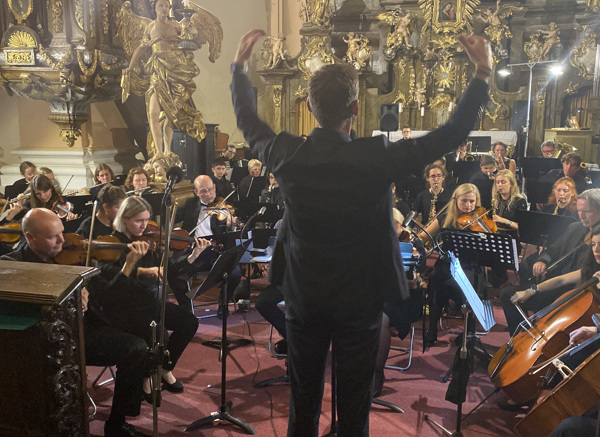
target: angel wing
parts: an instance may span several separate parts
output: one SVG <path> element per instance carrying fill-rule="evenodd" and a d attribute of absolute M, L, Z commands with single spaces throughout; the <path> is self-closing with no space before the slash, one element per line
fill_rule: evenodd
<path fill-rule="evenodd" d="M 504 5 L 499 8 L 498 17 L 500 19 L 502 19 L 507 18 L 513 14 L 513 13 L 522 11 L 525 8 L 516 6 L 508 5 Z"/>
<path fill-rule="evenodd" d="M 141 43 L 147 28 L 151 21 L 150 19 L 136 15 L 133 11 L 130 1 L 126 1 L 121 4 L 117 14 L 117 34 L 129 59 L 131 57 L 136 49 Z"/>
<path fill-rule="evenodd" d="M 221 48 L 223 37 L 223 32 L 220 21 L 217 17 L 203 8 L 190 1 L 189 7 L 195 9 L 196 13 L 192 15 L 191 21 L 198 32 L 195 40 L 199 47 L 206 43 L 209 43 L 209 60 L 214 63 L 219 57 L 221 53 Z"/>
<path fill-rule="evenodd" d="M 394 10 L 385 12 L 379 14 L 376 18 L 381 21 L 384 21 L 391 25 L 396 25 L 398 20 L 399 15 L 398 11 Z"/>

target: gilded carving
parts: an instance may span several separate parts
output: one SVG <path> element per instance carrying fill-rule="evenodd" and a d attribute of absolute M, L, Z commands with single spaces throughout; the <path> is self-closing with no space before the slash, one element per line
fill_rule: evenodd
<path fill-rule="evenodd" d="M 18 24 L 22 24 L 31 13 L 33 8 L 33 0 L 8 0 L 8 4 L 11 11 L 17 20 Z"/>
<path fill-rule="evenodd" d="M 77 50 L 77 56 L 78 64 L 83 74 L 87 76 L 92 76 L 95 72 L 97 68 L 99 54 L 98 49 L 91 53 L 91 60 L 84 59 L 87 53 L 89 58 L 90 52 L 85 51 L 86 53 L 82 50 Z M 91 65 L 87 65 L 91 63 Z"/>
<path fill-rule="evenodd" d="M 6 63 L 9 65 L 34 65 L 33 50 L 28 51 L 7 51 L 6 54 L 7 54 Z"/>
<path fill-rule="evenodd" d="M 313 72 L 317 70 L 326 64 L 332 64 L 334 61 L 330 51 L 325 49 L 325 47 L 329 46 L 329 41 L 327 36 L 316 36 L 310 38 L 309 42 L 306 45 L 304 53 L 298 58 L 298 67 L 304 74 L 306 78 Z"/>
<path fill-rule="evenodd" d="M 587 5 L 586 10 L 586 12 L 591 12 L 595 13 L 599 11 L 600 9 L 600 0 L 586 0 Z"/>
<path fill-rule="evenodd" d="M 407 101 L 406 96 L 400 91 L 398 91 L 392 103 L 405 102 Z"/>
<path fill-rule="evenodd" d="M 307 94 L 307 90 L 300 85 L 299 85 L 297 90 L 294 92 L 294 96 L 299 99 L 303 99 L 306 98 Z"/>
<path fill-rule="evenodd" d="M 39 54 L 50 67 L 57 71 L 63 70 L 66 64 L 69 60 L 71 56 L 72 52 L 72 46 L 69 47 L 66 53 L 62 56 L 58 62 L 55 62 L 50 53 L 46 51 L 42 45 L 40 44 L 38 47 Z"/>
<path fill-rule="evenodd" d="M 478 17 L 486 25 L 485 32 L 488 36 L 493 44 L 500 46 L 502 39 L 508 39 L 512 38 L 512 34 L 508 25 L 504 24 L 501 20 L 509 17 L 514 13 L 522 10 L 525 8 L 509 5 L 500 5 L 501 0 L 496 0 L 496 8 L 493 12 L 489 7 L 484 11 L 478 11 Z"/>
<path fill-rule="evenodd" d="M 263 68 L 268 69 L 272 69 L 277 67 L 282 61 L 286 59 L 287 53 L 283 48 L 283 43 L 286 38 L 281 35 L 277 36 L 279 37 L 267 36 L 263 43 L 263 47 L 260 51 L 260 56 L 263 61 Z"/>
<path fill-rule="evenodd" d="M 411 103 L 415 101 L 416 91 L 416 75 L 414 67 L 411 67 L 411 69 L 409 79 L 409 93 L 410 99 L 409 103 Z"/>
<path fill-rule="evenodd" d="M 437 67 L 434 71 L 434 78 L 436 86 L 440 88 L 453 88 L 456 80 L 456 68 L 449 62 L 444 62 Z"/>
<path fill-rule="evenodd" d="M 581 85 L 580 83 L 575 83 L 575 84 L 571 81 L 570 81 L 568 86 L 564 91 L 565 95 L 572 95 L 577 93 L 578 92 Z"/>
<path fill-rule="evenodd" d="M 404 45 L 407 49 L 412 47 L 410 40 L 410 37 L 412 33 L 412 20 L 413 18 L 410 11 L 403 15 L 400 9 L 394 9 L 394 10 L 383 12 L 376 16 L 378 20 L 388 23 L 392 28 L 386 38 L 386 49 L 396 51 Z"/>
<path fill-rule="evenodd" d="M 495 99 L 493 92 L 489 92 L 489 100 L 485 108 L 484 112 L 493 123 L 498 119 L 501 111 L 501 105 Z"/>
<path fill-rule="evenodd" d="M 53 27 L 55 32 L 63 32 L 64 23 L 63 18 L 63 4 L 62 0 L 51 0 L 52 19 Z"/>
<path fill-rule="evenodd" d="M 329 5 L 329 0 L 302 0 L 303 5 L 299 16 L 304 19 L 304 24 L 322 27 L 327 27 L 330 23 L 330 15 L 331 13 Z"/>
<path fill-rule="evenodd" d="M 350 31 L 346 37 L 342 37 L 342 39 L 348 46 L 344 60 L 348 63 L 352 65 L 358 70 L 366 66 L 371 56 L 371 49 L 368 38 Z"/>
<path fill-rule="evenodd" d="M 551 51 L 559 50 L 562 46 L 560 43 L 560 30 L 556 23 L 552 22 L 544 29 L 541 29 L 533 33 L 530 37 L 530 41 L 524 44 L 524 52 L 529 56 L 529 62 L 537 62 L 551 59 L 550 58 Z"/>
<path fill-rule="evenodd" d="M 419 0 L 418 4 L 423 12 L 425 23 L 421 32 L 423 38 L 430 29 L 434 34 L 445 33 L 452 33 L 457 34 L 464 31 L 468 33 L 472 33 L 472 27 L 470 23 L 477 6 L 480 4 L 480 0 Z"/>
<path fill-rule="evenodd" d="M 101 12 L 101 20 L 102 30 L 104 35 L 108 35 L 109 29 L 109 4 L 108 0 L 101 0 L 102 5 Z"/>
<path fill-rule="evenodd" d="M 22 31 L 15 32 L 9 37 L 7 47 L 16 47 L 20 48 L 29 47 L 36 47 L 36 42 L 32 35 L 26 32 Z"/>
<path fill-rule="evenodd" d="M 580 44 L 572 50 L 571 55 L 569 59 L 572 66 L 578 70 L 578 75 L 586 79 L 590 80 L 594 78 L 594 71 L 596 59 L 596 38 L 593 32 L 585 25 L 583 29 L 584 33 L 584 38 Z"/>
<path fill-rule="evenodd" d="M 282 97 L 282 85 L 274 85 L 273 90 L 273 102 L 275 107 L 281 107 Z"/>
<path fill-rule="evenodd" d="M 78 26 L 83 30 L 84 28 L 83 7 L 82 2 L 85 0 L 74 0 L 75 12 L 75 19 Z"/>

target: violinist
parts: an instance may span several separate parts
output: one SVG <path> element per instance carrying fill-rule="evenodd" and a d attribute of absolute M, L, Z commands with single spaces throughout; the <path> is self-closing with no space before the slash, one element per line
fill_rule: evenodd
<path fill-rule="evenodd" d="M 436 215 L 448 202 L 452 193 L 444 188 L 444 183 L 446 176 L 446 172 L 444 168 L 436 164 L 430 164 L 425 168 L 424 175 L 429 187 L 417 194 L 415 201 L 414 208 L 415 213 L 420 216 L 421 222 L 426 223 L 433 219 Z"/>
<path fill-rule="evenodd" d="M 99 306 L 104 289 L 90 291 L 88 300 L 88 290 L 82 289 L 82 303 L 84 308 L 83 327 L 86 364 L 94 366 L 117 366 L 112 405 L 108 419 L 104 426 L 104 435 L 110 437 L 128 435 L 145 435 L 139 433 L 130 425 L 125 422 L 127 416 L 139 416 L 142 393 L 142 382 L 147 364 L 147 346 L 144 340 L 134 335 L 128 334 L 109 325 L 105 320 Z M 63 233 L 64 229 L 63 224 L 56 214 L 46 208 L 38 208 L 28 211 L 23 220 L 23 226 L 26 242 L 20 249 L 0 258 L 1 260 L 41 263 L 54 263 L 53 258 L 61 251 L 64 241 Z"/>
<path fill-rule="evenodd" d="M 542 207 L 541 212 L 551 214 L 577 218 L 577 191 L 574 181 L 567 176 L 556 181 L 553 186 L 552 192 L 549 197 L 547 204 Z"/>
<path fill-rule="evenodd" d="M 515 305 L 519 305 L 526 314 L 539 311 L 552 303 L 560 296 L 566 292 L 586 282 L 594 276 L 598 276 L 600 271 L 600 228 L 595 228 L 591 234 L 591 242 L 580 262 L 578 269 L 568 273 L 547 280 L 535 286 L 514 293 L 510 298 L 509 302 L 502 301 L 503 310 L 505 314 L 510 335 L 514 335 L 523 319 Z M 530 406 L 531 402 L 515 403 L 510 400 L 499 402 L 500 408 L 509 411 L 519 411 L 526 406 Z M 570 342 L 575 343 L 582 342 L 594 328 L 572 331 Z M 586 358 L 577 354 L 569 357 L 577 361 L 565 362 L 570 359 L 566 356 L 563 360 L 572 370 Z M 600 288 L 600 283 L 596 285 Z"/>
<path fill-rule="evenodd" d="M 89 194 L 93 195 L 97 195 L 99 191 L 103 186 L 105 184 L 114 181 L 114 173 L 110 166 L 106 164 L 102 163 L 96 167 L 94 174 L 94 186 L 89 189 Z"/>
<path fill-rule="evenodd" d="M 63 220 L 68 221 L 78 218 L 76 214 L 72 213 L 72 205 L 64 201 L 61 195 L 56 190 L 50 179 L 46 176 L 39 174 L 32 179 L 30 185 L 32 193 L 25 207 L 36 208 L 46 208 L 52 210 Z"/>
<path fill-rule="evenodd" d="M 437 328 L 443 309 L 452 298 L 459 306 L 463 301 L 463 296 L 460 288 L 450 273 L 450 265 L 449 258 L 441 256 L 436 262 L 428 286 L 429 314 L 430 319 L 429 326 L 425 339 L 427 346 L 433 346 L 437 340 Z M 459 223 L 459 217 L 469 215 L 481 206 L 479 192 L 476 186 L 472 184 L 462 184 L 455 190 L 445 213 L 438 216 L 425 230 L 434 238 L 443 228 L 454 229 L 461 229 L 462 227 Z M 475 270 L 482 267 L 461 265 L 472 282 L 475 276 Z M 486 287 L 484 279 L 485 275 L 481 273 L 479 284 L 473 284 L 478 293 L 484 294 Z M 427 238 L 423 232 L 418 236 L 422 241 Z"/>
<path fill-rule="evenodd" d="M 90 283 L 90 288 L 106 290 L 110 297 L 103 302 L 103 314 L 112 326 L 130 334 L 143 338 L 150 347 L 152 343 L 152 330 L 149 323 L 157 318 L 159 306 L 157 281 L 162 277 L 162 269 L 154 252 L 149 251 L 149 243 L 140 239 L 145 231 L 152 213 L 151 207 L 146 200 L 138 196 L 130 196 L 121 204 L 114 221 L 115 230 L 113 234 L 123 243 L 127 244 L 130 250 L 114 263 L 109 263 L 99 266 L 102 272 L 98 279 L 94 278 Z M 194 336 L 198 326 L 198 321 L 194 316 L 173 303 L 166 302 L 165 322 L 161 324 L 163 329 L 172 331 L 166 344 L 171 357 L 164 359 L 161 378 L 167 391 L 180 394 L 184 388 L 180 381 L 175 378 L 172 371 L 186 347 Z M 149 403 L 152 399 L 149 378 L 144 383 L 144 397 Z"/>
<path fill-rule="evenodd" d="M 580 220 L 569 225 L 561 236 L 551 245 L 539 254 L 534 253 L 521 262 L 519 272 L 521 286 L 527 286 L 534 280 L 544 275 L 549 278 L 575 270 L 586 241 L 586 236 L 600 221 L 600 189 L 590 189 L 577 196 L 577 212 Z M 559 260 L 562 260 L 547 276 L 546 269 Z"/>
<path fill-rule="evenodd" d="M 103 235 L 110 235 L 113 231 L 113 224 L 120 206 L 127 195 L 121 187 L 116 187 L 110 184 L 105 184 L 98 194 L 97 199 L 98 204 L 97 209 L 93 232 L 93 239 Z M 92 217 L 87 217 L 80 225 L 75 233 L 81 235 L 85 238 L 89 238 L 89 235 L 91 227 Z"/>
<path fill-rule="evenodd" d="M 507 156 L 508 145 L 502 141 L 498 141 L 492 145 L 492 152 L 495 158 L 498 170 L 510 170 L 514 175 L 516 172 L 516 162 L 512 159 Z"/>
<path fill-rule="evenodd" d="M 480 157 L 480 171 L 475 174 L 470 178 L 469 182 L 477 187 L 480 193 L 481 199 L 481 206 L 487 209 L 491 208 L 492 193 L 492 189 L 494 185 L 494 174 L 497 169 L 494 157 L 486 154 Z"/>
<path fill-rule="evenodd" d="M 233 216 L 231 211 L 226 209 L 218 209 L 211 211 L 217 205 L 216 188 L 214 182 L 208 175 L 199 175 L 194 182 L 194 191 L 196 198 L 189 199 L 182 207 L 177 210 L 175 222 L 182 222 L 181 227 L 195 237 L 204 237 L 224 234 L 230 229 L 233 222 Z M 195 260 L 192 266 L 177 273 L 169 271 L 169 281 L 174 294 L 178 301 L 180 306 L 189 311 L 193 311 L 190 299 L 185 296 L 189 289 L 189 280 L 194 272 L 209 271 L 216 260 L 217 255 L 207 254 Z M 227 284 L 228 298 L 232 297 L 235 289 L 239 284 L 241 279 L 241 270 L 238 265 L 235 270 L 228 277 Z M 190 251 L 181 254 L 179 261 L 185 260 Z M 223 311 L 219 302 L 218 317 Z M 225 220 L 220 220 L 219 214 L 223 214 Z"/>

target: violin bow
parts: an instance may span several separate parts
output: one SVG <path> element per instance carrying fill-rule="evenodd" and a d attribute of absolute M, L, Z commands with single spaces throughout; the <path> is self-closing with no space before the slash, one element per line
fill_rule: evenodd
<path fill-rule="evenodd" d="M 85 267 L 89 267 L 91 251 L 92 244 L 93 238 L 93 232 L 95 223 L 97 206 L 98 202 L 96 199 L 93 204 L 92 218 L 91 220 L 90 231 L 88 241 L 88 245 L 86 257 L 86 262 Z"/>

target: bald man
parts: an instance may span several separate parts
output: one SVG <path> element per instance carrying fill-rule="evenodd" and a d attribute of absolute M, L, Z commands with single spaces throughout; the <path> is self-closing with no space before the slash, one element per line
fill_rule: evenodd
<path fill-rule="evenodd" d="M 211 177 L 207 175 L 199 175 L 194 182 L 194 192 L 196 197 L 188 200 L 183 207 L 177 210 L 176 222 L 182 221 L 182 228 L 197 237 L 204 237 L 225 234 L 231 225 L 231 218 L 220 222 L 216 216 L 207 216 L 207 208 L 215 205 L 216 193 L 216 187 Z M 210 271 L 217 257 L 216 252 L 211 256 L 210 251 L 206 251 L 197 258 L 193 263 L 186 265 L 185 269 L 177 271 L 173 267 L 168 276 L 171 288 L 178 301 L 179 305 L 192 312 L 192 302 L 186 295 L 189 291 L 189 279 L 197 272 Z M 230 299 L 235 289 L 239 284 L 241 277 L 241 270 L 238 266 L 228 278 L 227 285 L 228 295 Z M 182 258 L 190 255 L 191 249 L 173 260 L 173 266 L 180 266 L 183 263 L 178 263 Z M 222 309 L 219 304 L 218 316 L 222 315 Z"/>
<path fill-rule="evenodd" d="M 110 416 L 104 427 L 105 437 L 148 436 L 138 431 L 125 421 L 126 416 L 139 416 L 142 393 L 142 383 L 147 362 L 146 342 L 141 338 L 123 332 L 108 325 L 104 320 L 98 306 L 99 297 L 92 292 L 87 303 L 87 292 L 84 288 L 82 299 L 85 308 L 89 307 L 84 316 L 84 336 L 86 364 L 94 366 L 117 366 L 114 394 Z M 64 241 L 63 233 L 64 229 L 62 222 L 54 212 L 44 208 L 37 208 L 29 211 L 23 219 L 23 231 L 27 242 L 21 248 L 0 258 L 4 260 L 41 263 L 54 263 L 54 258 L 62 249 Z"/>

